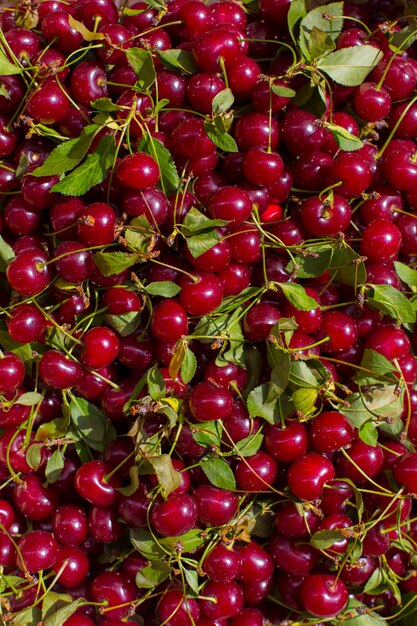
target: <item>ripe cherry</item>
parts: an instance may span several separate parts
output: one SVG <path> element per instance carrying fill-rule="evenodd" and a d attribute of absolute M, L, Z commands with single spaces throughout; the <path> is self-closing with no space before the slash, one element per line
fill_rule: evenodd
<path fill-rule="evenodd" d="M 86 500 L 96 506 L 106 507 L 111 505 L 115 502 L 117 495 L 115 488 L 117 486 L 117 482 L 113 476 L 111 479 L 106 479 L 106 475 L 111 470 L 103 461 L 93 460 L 82 465 L 78 470 L 75 479 L 75 487 L 79 495 Z"/>
<path fill-rule="evenodd" d="M 300 457 L 293 462 L 289 468 L 287 478 L 289 487 L 294 495 L 299 498 L 305 500 L 314 500 L 320 497 L 326 482 L 333 479 L 335 475 L 335 470 L 333 465 L 329 459 L 323 455 L 313 452 Z"/>
<path fill-rule="evenodd" d="M 306 579 L 301 588 L 301 599 L 306 611 L 315 617 L 329 618 L 339 613 L 345 608 L 348 601 L 348 591 L 345 585 L 341 580 L 326 574 L 313 574 Z"/>

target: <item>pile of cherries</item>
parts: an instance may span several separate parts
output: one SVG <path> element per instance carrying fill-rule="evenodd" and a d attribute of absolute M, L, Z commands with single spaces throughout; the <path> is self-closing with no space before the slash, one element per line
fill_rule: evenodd
<path fill-rule="evenodd" d="M 0 347 L 0 620 L 4 625 L 128 626 L 414 625 L 417 605 L 417 461 L 416 318 L 417 264 L 417 48 L 414 17 L 393 0 L 330 3 L 277 0 L 245 1 L 155 0 L 116 4 L 113 0 L 23 0 L 0 10 Z M 355 56 L 359 47 L 375 56 L 359 80 L 335 65 L 338 53 Z"/>

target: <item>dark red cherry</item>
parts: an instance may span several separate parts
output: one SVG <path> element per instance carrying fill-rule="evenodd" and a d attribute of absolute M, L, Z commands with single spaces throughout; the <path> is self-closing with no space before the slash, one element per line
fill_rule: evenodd
<path fill-rule="evenodd" d="M 18 542 L 19 552 L 19 556 L 17 564 L 20 570 L 33 573 L 47 569 L 54 564 L 58 556 L 58 544 L 50 533 L 40 530 L 30 532 L 23 536 Z"/>
<path fill-rule="evenodd" d="M 227 583 L 232 581 L 237 577 L 239 570 L 241 560 L 238 552 L 232 548 L 228 548 L 224 544 L 219 543 L 208 553 L 203 562 L 203 569 L 210 579 L 220 583 Z"/>
<path fill-rule="evenodd" d="M 336 411 L 327 411 L 314 418 L 311 423 L 310 432 L 310 438 L 312 446 L 316 452 L 326 453 L 335 451 L 348 445 L 354 439 L 354 430 L 346 417 Z"/>
<path fill-rule="evenodd" d="M 173 496 L 165 502 L 155 505 L 151 512 L 151 521 L 152 525 L 159 534 L 170 537 L 184 534 L 193 528 L 197 518 L 197 507 L 194 498 L 185 493 Z"/>
<path fill-rule="evenodd" d="M 22 253 L 11 262 L 7 268 L 6 275 L 11 288 L 21 295 L 28 297 L 32 297 L 45 289 L 48 285 L 52 277 L 52 273 L 49 265 L 47 265 L 48 258 L 46 254 L 40 250 L 32 249 Z"/>
<path fill-rule="evenodd" d="M 314 574 L 307 577 L 301 588 L 301 599 L 306 611 L 315 617 L 326 618 L 334 616 L 342 611 L 345 607 L 348 601 L 348 591 L 344 583 L 339 579 L 337 579 L 333 576 L 325 574 Z"/>
<path fill-rule="evenodd" d="M 57 389 L 65 389 L 75 386 L 83 374 L 83 369 L 76 361 L 72 360 L 62 352 L 55 350 L 49 350 L 43 354 L 40 361 L 39 368 L 39 374 L 42 381 L 46 384 Z"/>
<path fill-rule="evenodd" d="M 75 488 L 80 496 L 95 506 L 106 507 L 110 506 L 115 502 L 117 494 L 115 487 L 117 487 L 117 481 L 114 476 L 107 480 L 106 475 L 112 470 L 103 461 L 95 460 L 84 463 L 78 470 L 75 479 Z"/>
<path fill-rule="evenodd" d="M 236 495 L 230 491 L 220 489 L 210 485 L 201 485 L 193 491 L 193 497 L 196 503 L 198 516 L 199 521 L 208 526 L 221 526 L 231 521 L 238 509 L 238 499 Z"/>
<path fill-rule="evenodd" d="M 320 497 L 326 482 L 333 479 L 335 475 L 335 470 L 333 465 L 327 457 L 317 453 L 313 452 L 300 457 L 291 464 L 287 476 L 288 484 L 293 494 L 297 497 L 303 500 L 314 500 Z"/>
<path fill-rule="evenodd" d="M 243 593 L 241 587 L 233 581 L 226 583 L 220 583 L 213 581 L 208 581 L 204 586 L 202 590 L 202 594 L 206 599 L 200 600 L 200 608 L 203 615 L 208 618 L 215 619 L 224 619 L 232 617 L 238 614 L 243 607 L 244 601 Z"/>
<path fill-rule="evenodd" d="M 158 603 L 157 609 L 157 613 L 161 622 L 175 626 L 191 626 L 197 622 L 200 614 L 199 602 L 193 598 L 185 597 L 182 591 L 178 589 L 168 589 L 162 596 Z"/>

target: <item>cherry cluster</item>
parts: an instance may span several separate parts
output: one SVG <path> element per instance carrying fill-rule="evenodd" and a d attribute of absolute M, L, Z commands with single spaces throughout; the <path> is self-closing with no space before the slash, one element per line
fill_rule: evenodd
<path fill-rule="evenodd" d="M 417 452 L 417 330 L 417 19 L 408 3 L 379 0 L 322 3 L 308 0 L 147 0 L 130 3 L 111 0 L 20 0 L 0 11 L 0 581 L 0 621 L 9 626 L 274 626 L 412 626 L 417 620 Z"/>

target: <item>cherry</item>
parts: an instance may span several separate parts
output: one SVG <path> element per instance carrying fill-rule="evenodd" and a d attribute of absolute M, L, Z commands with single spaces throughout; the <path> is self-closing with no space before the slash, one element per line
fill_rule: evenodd
<path fill-rule="evenodd" d="M 306 537 L 309 533 L 313 533 L 317 527 L 319 519 L 313 512 L 307 509 L 301 513 L 293 502 L 286 502 L 281 504 L 277 510 L 275 521 L 276 527 L 280 533 L 288 537 L 297 538 Z"/>
<path fill-rule="evenodd" d="M 30 532 L 23 536 L 18 542 L 19 554 L 17 562 L 19 569 L 33 573 L 46 569 L 53 566 L 58 556 L 59 549 L 57 543 L 51 534 L 45 531 L 40 530 Z"/>
<path fill-rule="evenodd" d="M 187 89 L 186 87 L 187 96 L 193 107 L 198 111 L 205 114 L 210 114 L 212 111 L 212 102 L 215 96 L 223 90 L 225 89 L 225 82 L 214 73 L 198 72 L 191 76 L 187 82 Z M 161 91 L 159 87 L 160 96 L 161 98 Z"/>
<path fill-rule="evenodd" d="M 56 80 L 50 78 L 43 82 L 39 88 L 31 95 L 26 107 L 26 112 L 35 122 L 49 125 L 63 120 L 70 108 L 70 103 L 64 90 L 58 85 Z"/>
<path fill-rule="evenodd" d="M 349 227 L 351 216 L 351 209 L 348 203 L 339 195 L 335 194 L 331 200 L 327 199 L 323 200 L 318 196 L 313 196 L 304 202 L 302 208 L 302 222 L 309 232 L 318 237 L 327 236 L 335 237 L 339 232 L 343 232 Z"/>
<path fill-rule="evenodd" d="M 200 610 L 198 601 L 192 598 L 185 598 L 182 591 L 178 589 L 168 589 L 162 596 L 157 607 L 157 613 L 161 621 L 177 626 L 191 626 L 197 622 L 200 614 Z"/>
<path fill-rule="evenodd" d="M 208 206 L 208 209 L 214 219 L 226 220 L 231 224 L 240 224 L 248 218 L 252 209 L 252 205 L 249 197 L 244 191 L 236 187 L 226 186 L 216 191 L 211 195 Z"/>
<path fill-rule="evenodd" d="M 214 274 L 207 272 L 193 271 L 193 277 L 183 276 L 179 281 L 181 289 L 180 296 L 180 300 L 181 304 L 188 314 L 195 316 L 204 316 L 216 309 L 221 304 L 223 297 L 223 291 L 222 284 L 219 278 Z"/>
<path fill-rule="evenodd" d="M 324 574 L 311 574 L 304 582 L 301 588 L 301 599 L 306 611 L 315 617 L 324 618 L 331 617 L 342 611 L 345 607 L 348 601 L 348 590 L 342 581 L 330 575 Z"/>
<path fill-rule="evenodd" d="M 16 354 L 5 352 L 0 359 L 0 393 L 4 393 L 16 390 L 22 384 L 25 374 L 25 366 L 21 359 Z"/>
<path fill-rule="evenodd" d="M 238 40 L 236 36 L 226 30 L 211 30 L 200 35 L 195 41 L 193 47 L 193 51 L 194 57 L 198 66 L 201 71 L 214 73 L 220 70 L 219 57 L 222 57 L 227 65 L 237 60 L 240 56 L 241 52 Z"/>
<path fill-rule="evenodd" d="M 335 476 L 335 470 L 333 464 L 323 455 L 313 452 L 298 458 L 290 465 L 287 476 L 288 484 L 293 494 L 297 497 L 304 500 L 314 500 L 320 497 L 325 484 Z"/>
<path fill-rule="evenodd" d="M 78 237 L 85 246 L 97 246 L 111 244 L 115 236 L 114 231 L 116 216 L 112 207 L 104 203 L 93 203 L 84 208 L 77 214 L 78 220 L 77 231 Z"/>
<path fill-rule="evenodd" d="M 188 333 L 188 322 L 186 310 L 181 304 L 174 300 L 170 299 L 165 299 L 155 306 L 151 321 L 151 332 L 157 339 L 165 341 L 176 341 Z"/>
<path fill-rule="evenodd" d="M 88 530 L 86 516 L 84 511 L 80 506 L 70 504 L 61 506 L 54 512 L 52 520 L 54 535 L 63 546 L 78 546 L 86 539 Z"/>
<path fill-rule="evenodd" d="M 14 489 L 13 496 L 14 501 L 19 511 L 29 519 L 37 521 L 49 520 L 57 504 L 57 495 L 49 488 L 44 487 L 39 477 L 35 475 L 27 475 L 22 483 L 17 484 Z"/>
<path fill-rule="evenodd" d="M 278 153 L 267 152 L 265 149 L 259 146 L 254 146 L 247 151 L 243 160 L 243 171 L 247 179 L 254 184 L 259 185 L 266 186 L 274 184 L 282 175 L 284 171 L 284 167 L 282 159 Z"/>
<path fill-rule="evenodd" d="M 362 555 L 354 564 L 352 567 L 346 566 L 342 569 L 341 578 L 345 584 L 354 587 L 360 587 L 366 583 L 374 571 L 375 571 L 376 563 L 375 559 L 371 557 Z"/>
<path fill-rule="evenodd" d="M 68 587 L 74 587 L 80 584 L 87 576 L 89 569 L 89 561 L 83 550 L 77 547 L 67 546 L 60 549 L 58 553 L 57 558 L 53 566 L 53 569 L 57 575 L 61 571 L 58 579 L 60 583 Z M 64 569 L 60 570 L 65 565 Z"/>
<path fill-rule="evenodd" d="M 388 324 L 375 329 L 368 337 L 365 344 L 366 348 L 373 350 L 381 354 L 391 361 L 405 357 L 408 353 L 410 349 L 410 342 L 405 332 L 401 329 L 394 326 L 395 325 Z"/>
<path fill-rule="evenodd" d="M 12 309 L 10 318 L 7 321 L 7 328 L 12 339 L 20 343 L 27 343 L 41 341 L 43 337 L 46 326 L 46 321 L 44 315 L 33 304 L 21 304 Z"/>
<path fill-rule="evenodd" d="M 281 570 L 290 574 L 303 575 L 307 574 L 315 565 L 318 559 L 318 553 L 308 543 L 300 542 L 296 540 L 277 533 L 269 543 L 268 550 L 272 557 L 277 567 Z"/>
<path fill-rule="evenodd" d="M 12 525 L 14 521 L 15 517 L 14 510 L 10 503 L 6 500 L 0 500 L 0 523 L 3 530 L 8 530 Z"/>
<path fill-rule="evenodd" d="M 323 130 L 320 128 L 318 119 L 314 114 L 301 110 L 294 110 L 286 115 L 282 127 L 282 133 L 284 142 L 288 150 L 293 154 L 298 156 L 304 153 L 310 153 L 320 149 L 324 138 Z"/>
<path fill-rule="evenodd" d="M 248 492 L 255 491 L 265 491 L 271 488 L 277 476 L 278 468 L 276 461 L 270 456 L 263 451 L 259 451 L 255 455 L 247 457 L 243 460 L 239 460 L 236 466 L 235 472 L 236 482 L 241 489 Z"/>
<path fill-rule="evenodd" d="M 273 328 L 281 317 L 281 314 L 279 310 L 275 305 L 262 302 L 254 305 L 246 314 L 243 320 L 243 332 L 246 338 L 254 342 L 261 341 L 268 338 Z"/>
<path fill-rule="evenodd" d="M 385 177 L 389 184 L 399 190 L 403 190 L 407 191 L 416 187 L 417 181 L 417 166 L 413 158 L 414 148 L 408 149 L 406 150 L 393 150 L 386 155 L 383 165 L 383 170 Z"/>
<path fill-rule="evenodd" d="M 338 474 L 351 480 L 356 483 L 361 483 L 368 479 L 377 476 L 382 468 L 384 461 L 384 455 L 382 450 L 378 445 L 374 446 L 370 446 L 359 439 L 357 439 L 348 450 L 348 457 L 340 454 L 337 460 L 337 470 Z"/>
<path fill-rule="evenodd" d="M 268 578 L 273 574 L 274 568 L 273 558 L 256 542 L 253 540 L 245 546 L 237 548 L 237 552 L 240 557 L 240 567 L 237 579 L 244 583 L 257 583 Z"/>
<path fill-rule="evenodd" d="M 98 507 L 94 506 L 89 510 L 88 519 L 89 533 L 93 539 L 97 542 L 105 544 L 110 544 L 119 540 L 122 535 L 122 527 L 118 520 L 117 511 L 112 507 Z M 85 549 L 85 541 L 83 546 Z"/>
<path fill-rule="evenodd" d="M 122 315 L 126 313 L 138 311 L 142 310 L 142 303 L 140 297 L 132 290 L 121 287 L 113 287 L 105 290 L 103 297 L 103 305 L 108 307 L 108 313 L 112 315 Z"/>
<path fill-rule="evenodd" d="M 227 583 L 235 580 L 238 574 L 241 560 L 239 553 L 232 548 L 228 548 L 223 544 L 219 543 L 208 553 L 203 562 L 203 569 L 210 579 L 220 583 Z"/>
<path fill-rule="evenodd" d="M 378 89 L 375 83 L 365 82 L 360 85 L 355 91 L 354 100 L 354 108 L 356 113 L 368 122 L 374 122 L 386 118 L 391 109 L 391 98 L 388 92 L 384 88 Z"/>
<path fill-rule="evenodd" d="M 84 365 L 92 369 L 98 369 L 106 367 L 112 363 L 118 354 L 119 348 L 119 341 L 116 334 L 110 329 L 103 326 L 96 326 L 89 330 L 84 337 L 84 342 L 82 350 L 81 358 Z"/>
<path fill-rule="evenodd" d="M 46 265 L 48 258 L 46 254 L 40 250 L 32 249 L 24 252 L 14 259 L 8 266 L 6 272 L 6 276 L 11 288 L 21 295 L 31 297 L 43 291 L 48 285 L 52 277 L 50 266 Z"/>
<path fill-rule="evenodd" d="M 250 97 L 261 73 L 261 70 L 259 64 L 251 58 L 246 56 L 242 56 L 228 66 L 228 77 L 229 87 L 236 98 L 240 100 L 244 100 Z"/>
<path fill-rule="evenodd" d="M 298 458 L 303 456 L 307 451 L 308 447 L 308 437 L 307 430 L 304 424 L 294 420 L 289 420 L 284 427 L 278 425 L 268 426 L 265 433 L 264 446 L 268 454 L 276 460 L 286 463 L 290 463 Z"/>
<path fill-rule="evenodd" d="M 375 82 L 379 82 L 384 74 L 384 77 L 382 86 L 390 95 L 393 101 L 402 100 L 409 97 L 416 87 L 417 79 L 413 67 L 409 61 L 400 57 L 396 57 L 392 62 L 390 61 L 388 67 L 388 61 L 384 59 L 374 68 L 370 75 L 370 79 Z"/>
<path fill-rule="evenodd" d="M 226 389 L 217 386 L 210 382 L 204 381 L 196 385 L 192 390 L 189 396 L 189 406 L 192 417 L 198 421 L 210 421 L 216 419 L 222 419 L 226 417 L 231 413 L 233 406 L 233 401 L 232 394 Z"/>
<path fill-rule="evenodd" d="M 166 197 L 162 191 L 156 188 L 149 188 L 142 191 L 129 190 L 125 192 L 122 197 L 121 202 L 122 207 L 127 213 L 133 217 L 144 215 L 149 222 L 158 226 L 166 221 L 169 211 L 168 203 Z"/>
<path fill-rule="evenodd" d="M 275 151 L 280 143 L 280 129 L 277 121 L 273 118 L 269 121 L 269 115 L 255 112 L 250 112 L 242 115 L 236 124 L 234 136 L 239 149 L 246 153 L 250 148 L 257 147 Z"/>
<path fill-rule="evenodd" d="M 377 262 L 390 260 L 395 257 L 399 250 L 401 245 L 401 232 L 399 228 L 390 221 L 383 219 L 375 219 L 366 227 L 362 235 L 361 248 L 360 246 L 361 253 L 371 261 Z"/>
<path fill-rule="evenodd" d="M 106 36 L 106 38 L 101 49 L 97 50 L 97 55 L 101 62 L 105 64 L 114 65 L 122 64 L 125 60 L 124 50 L 132 46 L 132 42 L 130 41 L 131 33 L 127 28 L 119 24 L 112 23 L 108 23 L 100 27 L 100 32 Z"/>
<path fill-rule="evenodd" d="M 224 296 L 237 295 L 244 289 L 249 286 L 250 280 L 250 273 L 249 269 L 246 265 L 239 263 L 234 263 L 230 262 L 225 270 L 219 272 L 218 276 L 222 284 Z"/>
<path fill-rule="evenodd" d="M 57 245 L 54 251 L 55 263 L 56 271 L 63 280 L 73 284 L 79 284 L 91 277 L 93 270 L 93 262 L 91 252 L 85 249 L 84 245 L 76 241 L 65 241 Z"/>
<path fill-rule="evenodd" d="M 152 526 L 156 529 L 158 533 L 164 536 L 178 536 L 186 533 L 193 527 L 197 519 L 197 506 L 193 497 L 185 493 L 171 496 L 171 498 L 165 502 L 155 505 L 151 512 L 151 520 Z"/>
<path fill-rule="evenodd" d="M 159 179 L 160 174 L 157 162 L 150 156 L 144 153 L 137 153 L 128 156 L 119 161 L 116 172 L 117 178 L 123 187 L 129 189 L 142 190 L 156 185 Z"/>
<path fill-rule="evenodd" d="M 340 311 L 329 311 L 324 314 L 319 336 L 328 337 L 328 340 L 323 347 L 327 352 L 332 353 L 349 349 L 357 342 L 358 333 L 356 323 L 352 320 L 348 314 Z"/>
<path fill-rule="evenodd" d="M 100 64 L 93 61 L 83 61 L 75 66 L 71 74 L 70 81 L 70 85 L 71 93 L 76 102 L 84 107 L 89 108 L 92 102 L 99 98 L 108 97 L 108 92 L 106 82 L 107 77 L 105 69 Z"/>
<path fill-rule="evenodd" d="M 95 460 L 84 463 L 78 470 L 75 479 L 75 487 L 79 495 L 86 500 L 96 506 L 106 507 L 111 505 L 115 502 L 117 495 L 115 488 L 117 486 L 117 482 L 113 476 L 111 479 L 106 479 L 106 475 L 111 470 L 103 461 Z"/>
<path fill-rule="evenodd" d="M 114 619 L 121 619 L 129 614 L 129 603 L 134 601 L 135 597 L 135 588 L 134 584 L 130 582 L 118 572 L 104 571 L 96 576 L 91 584 L 91 596 L 95 602 L 106 602 L 106 609 L 105 614 L 107 618 Z"/>
<path fill-rule="evenodd" d="M 75 386 L 82 376 L 83 372 L 82 368 L 77 362 L 72 360 L 63 353 L 56 350 L 48 350 L 41 358 L 39 366 L 39 374 L 42 381 L 46 384 L 57 389 L 65 389 Z"/>
<path fill-rule="evenodd" d="M 412 493 L 415 493 L 417 489 L 417 484 L 416 480 L 417 476 L 417 456 L 413 453 L 407 453 L 398 459 L 393 468 L 393 474 L 396 481 L 401 485 L 405 486 L 407 490 Z"/>
<path fill-rule="evenodd" d="M 229 491 L 219 489 L 210 485 L 201 485 L 193 491 L 193 497 L 196 503 L 198 517 L 199 521 L 208 526 L 221 526 L 231 521 L 237 512 L 238 504 L 238 500 L 236 495 Z"/>
<path fill-rule="evenodd" d="M 237 615 L 232 619 L 231 626 L 263 626 L 264 621 L 264 617 L 262 612 L 258 609 L 254 608 L 245 608 Z"/>
<path fill-rule="evenodd" d="M 202 595 L 206 598 L 199 601 L 201 611 L 204 617 L 215 619 L 225 619 L 236 616 L 243 607 L 244 599 L 243 593 L 241 588 L 237 583 L 233 581 L 226 583 L 220 583 L 210 580 L 204 586 L 202 590 Z"/>
<path fill-rule="evenodd" d="M 311 444 L 315 451 L 322 453 L 334 452 L 341 448 L 346 446 L 354 440 L 354 431 L 347 418 L 336 411 L 327 411 L 314 418 L 311 424 L 310 433 Z"/>
<path fill-rule="evenodd" d="M 147 514 L 149 503 L 149 501 L 146 495 L 146 489 L 140 484 L 138 488 L 131 496 L 120 496 L 118 503 L 118 512 L 123 521 L 131 528 L 145 528 L 147 525 Z"/>

